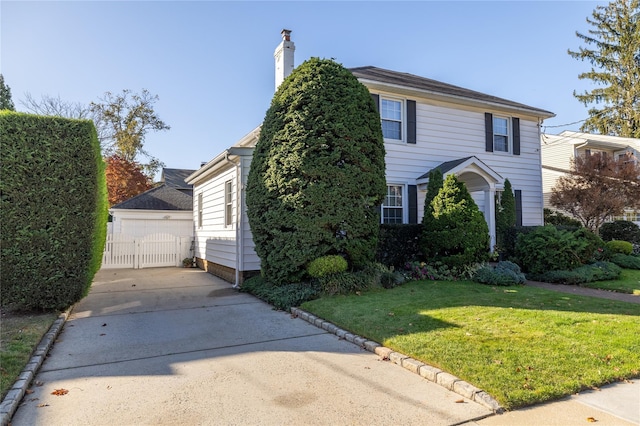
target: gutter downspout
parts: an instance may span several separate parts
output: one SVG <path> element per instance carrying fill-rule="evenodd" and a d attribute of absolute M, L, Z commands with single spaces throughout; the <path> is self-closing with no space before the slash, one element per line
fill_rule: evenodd
<path fill-rule="evenodd" d="M 235 222 L 236 237 L 236 249 L 235 272 L 235 282 L 233 288 L 239 288 L 239 278 L 240 256 L 240 250 L 241 244 L 240 240 L 241 236 L 239 222 L 242 222 L 239 220 L 240 214 L 240 209 L 237 204 L 236 223 Z M 237 197 L 239 200 L 240 190 L 240 183 L 238 178 L 239 172 L 239 165 L 229 159 L 229 153 L 225 152 L 224 160 L 228 163 L 232 165 L 236 168 L 236 189 Z"/>

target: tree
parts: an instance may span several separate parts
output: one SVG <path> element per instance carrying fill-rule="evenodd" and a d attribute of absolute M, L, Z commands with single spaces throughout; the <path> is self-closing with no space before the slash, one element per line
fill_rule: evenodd
<path fill-rule="evenodd" d="M 105 159 L 106 163 L 106 176 L 109 207 L 127 200 L 151 188 L 152 186 L 150 178 L 144 174 L 142 166 L 136 162 L 130 161 L 123 157 L 117 154 L 113 154 Z"/>
<path fill-rule="evenodd" d="M 593 19 L 587 18 L 587 22 L 593 26 L 588 35 L 577 32 L 577 36 L 593 48 L 580 47 L 578 51 L 567 50 L 574 59 L 587 60 L 593 65 L 590 71 L 579 75 L 578 79 L 589 79 L 599 85 L 604 86 L 580 94 L 574 91 L 574 96 L 586 106 L 593 103 L 602 104 L 601 108 L 592 107 L 589 111 L 589 117 L 581 127 L 581 131 L 626 137 L 640 138 L 640 13 L 639 0 L 615 0 L 607 6 L 597 6 L 592 15 Z"/>
<path fill-rule="evenodd" d="M 94 119 L 89 108 L 81 103 L 77 102 L 71 102 L 62 100 L 59 96 L 55 97 L 44 94 L 40 100 L 36 100 L 30 93 L 26 93 L 26 97 L 24 101 L 21 101 L 22 105 L 30 112 L 39 115 L 78 119 Z"/>
<path fill-rule="evenodd" d="M 431 203 L 433 210 L 433 220 L 428 222 L 424 230 L 423 238 L 429 245 L 429 249 L 433 260 L 442 262 L 450 267 L 459 267 L 486 260 L 489 249 L 490 242 L 488 226 L 482 214 L 464 184 L 457 179 L 455 175 L 451 174 L 444 180 L 443 187 Z"/>
<path fill-rule="evenodd" d="M 505 235 L 508 230 L 516 225 L 516 208 L 515 199 L 510 181 L 506 178 L 504 185 L 504 189 L 496 207 L 496 232 L 498 249 L 503 250 L 505 246 Z"/>
<path fill-rule="evenodd" d="M 422 222 L 423 226 L 423 233 L 426 237 L 420 239 L 420 245 L 424 255 L 428 259 L 434 254 L 431 250 L 428 235 L 424 234 L 425 230 L 431 229 L 431 223 L 434 219 L 434 211 L 432 203 L 433 199 L 437 196 L 443 185 L 443 176 L 442 172 L 438 167 L 430 171 L 424 206 L 424 213 Z"/>
<path fill-rule="evenodd" d="M 11 91 L 9 86 L 5 84 L 4 78 L 2 74 L 0 74 L 0 110 L 8 110 L 15 111 L 15 107 L 11 95 Z"/>
<path fill-rule="evenodd" d="M 580 221 L 583 225 L 597 234 L 601 225 L 610 217 L 621 214 L 625 208 L 637 208 L 640 204 L 640 164 L 628 155 L 615 158 L 599 153 L 592 153 L 591 155 L 579 156 L 572 160 L 571 171 L 568 175 L 561 176 L 553 187 L 550 202 L 553 206 L 570 214 Z"/>
<path fill-rule="evenodd" d="M 149 131 L 156 131 L 169 130 L 170 126 L 163 122 L 154 110 L 154 104 L 160 98 L 144 88 L 139 95 L 125 88 L 120 95 L 107 92 L 96 102 L 91 102 L 88 106 L 78 103 L 64 101 L 60 97 L 42 96 L 42 100 L 36 100 L 28 93 L 23 104 L 27 110 L 35 114 L 79 119 L 88 118 L 94 121 L 104 156 L 116 154 L 130 161 L 139 161 L 140 156 L 146 157 L 149 162 L 141 164 L 145 173 L 152 177 L 164 164 L 160 160 L 152 156 L 144 149 L 145 137 Z"/>
<path fill-rule="evenodd" d="M 150 157 L 144 148 L 146 134 L 150 131 L 170 130 L 170 126 L 163 122 L 156 113 L 153 106 L 159 98 L 156 94 L 152 96 L 148 90 L 143 89 L 141 94 L 133 93 L 126 88 L 121 94 L 113 94 L 107 91 L 104 96 L 99 98 L 100 102 L 91 102 L 89 107 L 92 112 L 97 123 L 97 127 L 101 129 L 101 134 L 104 144 L 104 148 L 107 153 L 116 153 L 127 160 L 134 161 L 139 154 Z"/>
<path fill-rule="evenodd" d="M 261 260 L 262 275 L 275 285 L 301 281 L 305 276 L 306 264 L 324 255 L 340 255 L 346 258 L 352 267 L 357 268 L 374 259 L 380 222 L 377 209 L 386 194 L 384 148 L 379 115 L 368 90 L 344 67 L 331 60 L 312 58 L 299 66 L 279 87 L 266 114 L 254 153 L 247 183 L 247 212 L 257 253 Z"/>

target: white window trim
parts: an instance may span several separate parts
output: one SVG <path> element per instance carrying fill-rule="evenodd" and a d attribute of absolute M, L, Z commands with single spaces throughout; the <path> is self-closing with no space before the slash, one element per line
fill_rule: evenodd
<path fill-rule="evenodd" d="M 233 227 L 233 180 L 227 180 L 224 184 L 224 227 Z"/>
<path fill-rule="evenodd" d="M 379 94 L 379 103 L 378 107 L 380 112 L 380 118 L 381 122 L 383 121 L 382 112 L 382 104 L 383 100 L 387 100 L 391 101 L 400 102 L 402 111 L 401 112 L 401 139 L 397 139 L 387 138 L 383 136 L 385 143 L 407 144 L 407 107 L 405 98 L 401 98 L 390 96 L 383 94 Z"/>
<path fill-rule="evenodd" d="M 495 141 L 495 135 L 504 136 L 503 134 L 496 134 L 495 123 L 492 123 L 493 133 L 492 137 L 494 138 L 493 143 L 493 152 L 498 154 L 507 155 L 511 155 L 513 152 L 513 130 L 512 117 L 508 116 L 498 115 L 492 115 L 492 120 L 499 119 L 505 119 L 507 122 L 507 151 L 496 150 Z"/>
<path fill-rule="evenodd" d="M 401 190 L 402 202 L 402 224 L 408 224 L 408 207 L 409 209 L 408 200 L 408 183 L 391 182 L 387 182 L 386 186 L 399 186 L 403 189 Z M 384 225 L 384 204 L 382 204 L 380 213 L 380 223 Z"/>
<path fill-rule="evenodd" d="M 204 193 L 200 192 L 197 198 L 198 202 L 197 211 L 197 216 L 198 228 L 202 228 L 203 224 L 203 194 Z"/>

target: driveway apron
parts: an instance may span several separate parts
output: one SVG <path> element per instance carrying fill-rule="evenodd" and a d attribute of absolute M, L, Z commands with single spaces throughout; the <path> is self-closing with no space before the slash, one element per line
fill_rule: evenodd
<path fill-rule="evenodd" d="M 395 424 L 446 425 L 463 423 L 491 414 L 490 410 L 402 368 L 289 314 L 277 311 L 250 295 L 238 292 L 227 283 L 198 269 L 159 268 L 136 270 L 101 270 L 96 276 L 90 294 L 76 305 L 22 404 L 12 419 L 12 425 L 177 425 L 181 424 L 262 425 L 314 424 L 321 425 Z"/>

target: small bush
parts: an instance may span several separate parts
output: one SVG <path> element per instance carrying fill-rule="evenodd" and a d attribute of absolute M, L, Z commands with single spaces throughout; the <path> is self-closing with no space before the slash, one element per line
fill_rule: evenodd
<path fill-rule="evenodd" d="M 625 241 L 640 245 L 640 227 L 634 223 L 629 221 L 618 220 L 618 221 L 604 223 L 600 228 L 599 234 L 604 241 L 618 240 Z"/>
<path fill-rule="evenodd" d="M 317 258 L 308 264 L 307 271 L 310 276 L 314 278 L 319 278 L 331 274 L 341 273 L 346 271 L 348 267 L 347 261 L 342 256 L 336 255 L 328 255 Z"/>
<path fill-rule="evenodd" d="M 527 276 L 529 279 L 551 283 L 575 285 L 589 282 L 607 280 L 615 280 L 620 276 L 621 268 L 613 263 L 609 262 L 597 262 L 592 264 L 579 267 L 572 270 L 564 270 L 550 271 L 539 274 L 528 274 Z"/>
<path fill-rule="evenodd" d="M 428 264 L 424 262 L 413 261 L 415 262 L 408 262 L 405 266 L 405 275 L 407 279 L 414 280 L 438 280 L 453 281 L 463 279 L 470 279 L 473 275 L 478 267 L 477 264 L 467 265 L 460 267 L 450 267 L 442 262 L 436 261 Z"/>
<path fill-rule="evenodd" d="M 404 283 L 404 276 L 400 276 L 385 266 L 377 263 L 370 263 L 360 270 L 352 272 L 344 272 L 326 275 L 318 278 L 314 280 L 324 294 L 332 295 L 339 294 L 348 294 L 381 286 L 387 288 L 393 287 Z"/>
<path fill-rule="evenodd" d="M 615 240 L 611 240 L 606 243 L 606 247 L 610 253 L 615 254 L 621 254 L 630 255 L 633 251 L 633 244 L 629 242 L 625 241 Z"/>
<path fill-rule="evenodd" d="M 519 235 L 516 247 L 516 256 L 525 272 L 536 274 L 541 274 L 547 271 L 570 270 L 574 269 L 582 264 L 591 244 L 589 240 L 582 238 L 577 238 L 576 233 L 558 230 L 552 226 L 539 227 L 530 233 Z"/>
<path fill-rule="evenodd" d="M 501 261 L 495 267 L 488 265 L 484 265 L 476 271 L 472 279 L 476 282 L 484 284 L 500 286 L 506 286 L 522 284 L 525 282 L 525 276 L 521 272 L 519 267 L 515 263 L 507 261 Z"/>
<path fill-rule="evenodd" d="M 259 298 L 272 305 L 277 309 L 287 311 L 292 307 L 298 306 L 307 301 L 317 298 L 320 293 L 320 289 L 318 285 L 313 283 L 299 283 L 276 286 L 268 282 L 261 276 L 255 276 L 244 281 L 239 291 L 249 293 Z"/>
<path fill-rule="evenodd" d="M 610 261 L 622 268 L 640 270 L 640 257 L 632 255 L 627 255 L 619 253 L 616 253 L 610 256 Z"/>

